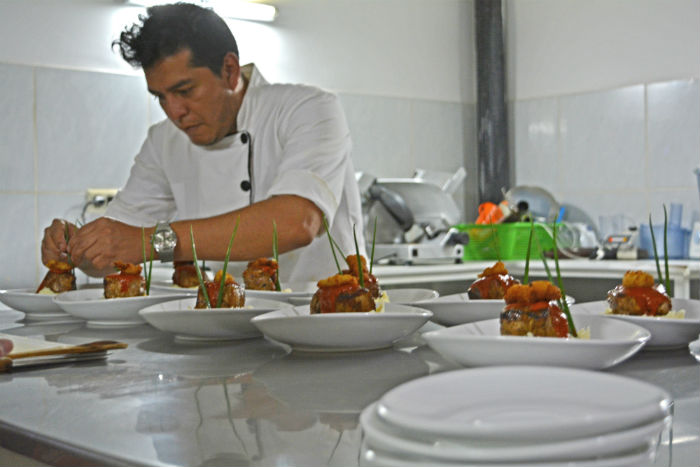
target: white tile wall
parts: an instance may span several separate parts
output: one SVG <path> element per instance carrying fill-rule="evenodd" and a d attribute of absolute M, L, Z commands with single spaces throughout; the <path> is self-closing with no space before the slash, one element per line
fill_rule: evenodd
<path fill-rule="evenodd" d="M 3 245 L 0 273 L 0 288 L 4 289 L 21 288 L 32 288 L 36 283 L 37 258 L 35 236 L 35 194 L 16 194 L 0 192 L 0 217 L 5 227 L 0 230 L 0 245 Z"/>
<path fill-rule="evenodd" d="M 631 218 L 635 224 L 647 223 L 650 212 L 655 223 L 663 223 L 663 204 L 680 203 L 684 206 L 683 226 L 688 228 L 693 220 L 700 220 L 700 197 L 693 169 L 700 165 L 700 90 L 699 79 L 637 85 L 589 93 L 512 102 L 512 150 L 516 163 L 516 185 L 538 185 L 550 191 L 560 203 L 571 204 L 582 210 L 588 219 L 598 222 L 600 216 L 622 214 Z"/>
<path fill-rule="evenodd" d="M 0 186 L 3 191 L 14 191 L 33 192 L 34 188 L 33 107 L 33 72 L 31 68 L 8 65 L 0 65 L 0 83 L 2 83 L 0 94 L 0 123 L 1 134 L 0 141 Z"/>
<path fill-rule="evenodd" d="M 42 68 L 36 68 L 36 87 L 38 174 L 39 187 L 41 191 L 83 191 L 89 187 L 120 187 L 126 181 L 132 161 L 146 134 L 147 124 L 147 105 L 144 82 L 140 77 Z"/>

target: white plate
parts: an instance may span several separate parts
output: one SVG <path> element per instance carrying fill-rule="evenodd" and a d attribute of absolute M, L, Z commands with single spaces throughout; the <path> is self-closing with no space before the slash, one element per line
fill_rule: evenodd
<path fill-rule="evenodd" d="M 165 292 L 170 293 L 181 293 L 189 295 L 197 295 L 198 291 L 198 287 L 185 288 L 176 285 L 171 281 L 155 281 L 150 284 L 151 290 L 156 290 Z"/>
<path fill-rule="evenodd" d="M 523 442 L 568 440 L 605 434 L 660 420 L 670 415 L 671 399 L 669 394 L 654 385 L 633 379 L 612 374 L 567 368 L 555 368 L 532 366 L 498 367 L 457 370 L 416 379 L 392 389 L 378 400 L 377 412 L 381 419 L 406 431 L 444 437 L 458 437 L 462 439 Z"/>
<path fill-rule="evenodd" d="M 470 467 L 602 467 L 645 467 L 653 465 L 656 451 L 656 447 L 652 446 L 611 457 L 596 458 L 587 460 L 571 461 L 533 462 L 501 463 L 497 462 L 491 463 L 452 463 L 422 459 L 415 456 L 407 456 L 385 451 L 370 445 L 364 440 L 361 445 L 359 460 L 360 467 L 452 467 L 468 465 Z"/>
<path fill-rule="evenodd" d="M 495 319 L 465 324 L 421 334 L 430 347 L 443 356 L 465 366 L 518 365 L 546 365 L 590 369 L 601 369 L 611 367 L 629 358 L 641 349 L 650 337 L 649 331 L 634 324 L 586 314 L 576 314 L 573 319 L 577 329 L 590 328 L 591 339 L 514 336 L 501 336 L 500 331 L 500 319 Z"/>
<path fill-rule="evenodd" d="M 437 299 L 439 297 L 439 293 L 435 290 L 423 288 L 399 288 L 395 289 L 390 289 L 386 290 L 387 295 L 391 303 L 401 304 L 405 305 L 421 307 L 421 304 L 416 302 L 420 302 Z"/>
<path fill-rule="evenodd" d="M 281 283 L 282 291 L 252 290 L 246 288 L 246 297 L 253 297 L 280 301 L 297 305 L 301 305 L 310 303 L 311 299 L 317 288 L 317 282 L 300 282 L 296 283 Z"/>
<path fill-rule="evenodd" d="M 235 309 L 230 308 L 194 309 L 196 301 L 195 296 L 177 300 L 164 302 L 141 309 L 138 314 L 150 324 L 162 331 L 173 333 L 178 340 L 196 341 L 209 340 L 227 340 L 242 339 L 260 336 L 260 331 L 249 322 L 252 317 L 284 307 L 291 306 L 282 302 L 255 298 L 246 298 L 246 303 L 244 307 Z"/>
<path fill-rule="evenodd" d="M 590 459 L 594 452 L 596 457 L 606 457 L 633 450 L 637 450 L 656 444 L 663 430 L 671 427 L 671 416 L 627 429 L 604 434 L 567 440 L 553 441 L 543 440 L 534 442 L 520 443 L 463 439 L 454 439 L 435 437 L 428 438 L 424 436 L 416 437 L 384 422 L 376 413 L 376 404 L 372 404 L 364 410 L 360 417 L 360 423 L 368 443 L 377 448 L 406 455 L 418 456 L 441 461 L 513 462 L 518 461 L 551 461 L 561 459 L 573 460 Z"/>
<path fill-rule="evenodd" d="M 596 314 L 636 324 L 650 330 L 651 338 L 644 348 L 679 348 L 684 347 L 691 341 L 696 338 L 700 332 L 700 300 L 672 298 L 672 310 L 686 310 L 686 316 L 682 319 L 659 317 L 620 315 L 607 314 L 606 311 L 609 307 L 608 302 L 604 300 L 577 304 L 572 307 L 572 311 Z"/>
<path fill-rule="evenodd" d="M 429 320 L 433 313 L 423 309 L 388 303 L 382 312 L 310 314 L 310 308 L 306 305 L 283 309 L 255 317 L 250 321 L 256 326 L 269 338 L 289 345 L 298 350 L 322 352 L 369 350 L 389 347 L 396 341 L 413 333 Z"/>
<path fill-rule="evenodd" d="M 694 341 L 693 341 L 688 345 L 689 351 L 694 358 L 700 362 L 700 338 L 699 338 Z"/>
<path fill-rule="evenodd" d="M 52 320 L 65 318 L 70 316 L 61 309 L 52 299 L 57 295 L 46 295 L 34 293 L 36 289 L 13 289 L 11 290 L 0 290 L 0 302 L 15 310 L 24 312 L 27 319 L 40 321 L 41 320 Z"/>
<path fill-rule="evenodd" d="M 430 310 L 434 313 L 433 321 L 447 326 L 451 326 L 485 320 L 498 318 L 505 305 L 505 300 L 470 299 L 467 292 L 463 293 L 441 296 L 433 300 L 422 302 L 415 305 Z M 575 301 L 573 297 L 567 295 L 567 303 L 571 306 Z"/>
<path fill-rule="evenodd" d="M 140 309 L 157 303 L 186 297 L 186 294 L 174 292 L 170 293 L 154 290 L 147 296 L 106 299 L 102 288 L 71 291 L 63 293 L 54 297 L 54 302 L 70 315 L 87 320 L 87 327 L 117 327 L 139 325 L 144 324 L 145 320 L 137 313 Z"/>

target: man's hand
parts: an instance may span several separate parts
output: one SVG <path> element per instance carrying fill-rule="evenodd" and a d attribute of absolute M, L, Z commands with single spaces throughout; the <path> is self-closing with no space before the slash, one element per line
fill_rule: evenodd
<path fill-rule="evenodd" d="M 54 219 L 49 227 L 44 230 L 44 236 L 41 245 L 42 261 L 45 265 L 51 260 L 69 262 L 68 252 L 68 245 L 69 239 L 75 235 L 78 229 L 75 225 L 64 220 L 58 219 Z"/>
<path fill-rule="evenodd" d="M 137 264 L 142 261 L 142 247 L 141 228 L 128 225 L 124 223 L 103 217 L 89 223 L 80 228 L 70 239 L 68 246 L 68 252 L 74 264 L 87 274 L 98 277 L 106 275 L 114 270 L 113 262 L 117 261 L 128 262 Z M 147 229 L 146 239 L 150 239 L 151 229 Z"/>

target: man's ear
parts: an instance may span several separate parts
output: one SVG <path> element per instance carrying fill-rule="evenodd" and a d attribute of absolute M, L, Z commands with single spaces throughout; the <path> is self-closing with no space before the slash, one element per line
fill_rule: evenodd
<path fill-rule="evenodd" d="M 227 52 L 223 59 L 222 72 L 222 79 L 228 84 L 231 89 L 235 89 L 240 79 L 240 66 L 238 58 L 233 52 Z"/>

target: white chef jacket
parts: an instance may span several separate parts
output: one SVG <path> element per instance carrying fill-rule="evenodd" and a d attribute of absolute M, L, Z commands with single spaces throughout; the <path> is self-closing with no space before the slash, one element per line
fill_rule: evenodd
<path fill-rule="evenodd" d="M 351 141 L 348 127 L 338 96 L 311 86 L 267 83 L 252 63 L 243 68 L 250 80 L 237 119 L 237 132 L 212 145 L 198 147 L 168 119 L 152 126 L 140 151 L 136 157 L 126 184 L 107 207 L 106 216 L 134 226 L 150 226 L 157 222 L 210 217 L 235 210 L 276 195 L 297 195 L 313 202 L 327 218 L 332 235 L 346 255 L 356 252 L 352 233 L 354 225 L 361 254 L 365 253 L 360 195 L 351 158 Z M 338 272 L 327 237 L 324 232 L 306 246 L 279 256 L 280 280 L 287 282 L 316 281 Z"/>

